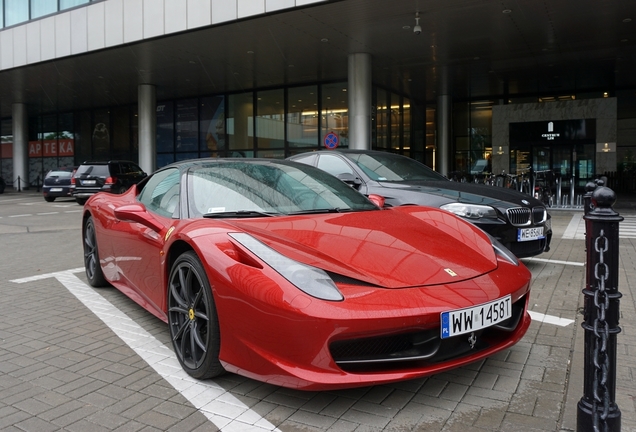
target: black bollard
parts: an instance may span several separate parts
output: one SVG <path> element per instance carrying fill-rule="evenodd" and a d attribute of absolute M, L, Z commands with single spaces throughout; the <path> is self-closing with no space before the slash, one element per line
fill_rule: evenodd
<path fill-rule="evenodd" d="M 589 182 L 585 184 L 584 205 L 584 213 L 585 215 L 589 214 L 592 210 L 592 204 L 591 202 L 592 198 L 592 194 L 597 186 L 598 185 L 594 182 Z"/>
<path fill-rule="evenodd" d="M 619 223 L 624 219 L 611 208 L 616 200 L 616 195 L 609 187 L 597 186 L 591 197 L 591 211 L 584 216 L 586 223 L 586 287 L 583 291 L 584 296 L 584 321 L 582 325 L 585 331 L 584 376 L 584 394 L 577 406 L 577 432 L 620 432 L 621 424 L 621 413 L 615 402 L 616 378 L 616 336 L 621 330 L 619 326 L 619 300 L 622 294 L 618 291 L 619 245 Z"/>

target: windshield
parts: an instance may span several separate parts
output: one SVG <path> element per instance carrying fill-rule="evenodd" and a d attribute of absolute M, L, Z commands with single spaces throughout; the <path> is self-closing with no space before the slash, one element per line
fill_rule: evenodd
<path fill-rule="evenodd" d="M 71 178 L 72 174 L 71 172 L 67 171 L 50 171 L 47 175 L 46 177 L 57 177 L 61 179 L 70 178 Z"/>
<path fill-rule="evenodd" d="M 346 157 L 350 159 L 374 181 L 411 181 L 415 180 L 434 181 L 447 180 L 446 178 L 424 165 L 410 158 L 404 156 L 381 152 L 372 154 L 364 153 L 347 153 Z"/>
<path fill-rule="evenodd" d="M 378 209 L 368 199 L 338 179 L 316 168 L 301 164 L 251 160 L 253 161 L 212 162 L 192 168 L 188 174 L 188 182 L 190 214 L 194 216 L 227 214 L 233 217 L 237 212 L 243 214 L 250 213 L 255 216 L 264 215 L 295 214 L 337 211 L 357 211 Z"/>

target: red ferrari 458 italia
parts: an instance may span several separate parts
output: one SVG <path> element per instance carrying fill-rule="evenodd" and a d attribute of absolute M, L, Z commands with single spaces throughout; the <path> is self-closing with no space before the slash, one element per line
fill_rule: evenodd
<path fill-rule="evenodd" d="M 281 386 L 311 390 L 355 387 L 417 378 L 471 363 L 515 344 L 526 333 L 531 321 L 527 311 L 531 273 L 506 248 L 475 226 L 444 210 L 417 206 L 382 208 L 380 196 L 365 197 L 333 176 L 308 165 L 287 161 L 264 159 L 199 159 L 167 165 L 121 195 L 98 193 L 85 203 L 83 219 L 83 240 L 87 280 L 94 287 L 111 284 L 168 324 L 175 353 L 186 373 L 203 380 L 228 371 Z"/>

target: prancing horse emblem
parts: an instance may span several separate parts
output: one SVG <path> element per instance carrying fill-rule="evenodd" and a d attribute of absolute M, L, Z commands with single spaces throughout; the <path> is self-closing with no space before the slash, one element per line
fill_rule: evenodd
<path fill-rule="evenodd" d="M 473 331 L 468 339 L 468 342 L 470 346 L 470 349 L 472 349 L 474 348 L 477 341 L 477 337 L 475 335 Z"/>

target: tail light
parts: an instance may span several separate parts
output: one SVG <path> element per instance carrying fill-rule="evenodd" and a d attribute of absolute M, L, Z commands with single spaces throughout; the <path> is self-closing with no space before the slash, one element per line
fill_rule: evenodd
<path fill-rule="evenodd" d="M 76 183 L 75 177 L 71 177 L 71 185 L 75 185 Z"/>
<path fill-rule="evenodd" d="M 111 185 L 116 183 L 117 182 L 117 178 L 115 177 L 107 177 L 105 181 L 106 186 L 107 185 Z"/>

